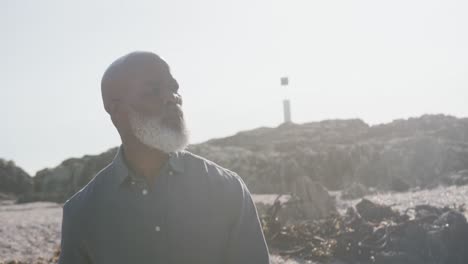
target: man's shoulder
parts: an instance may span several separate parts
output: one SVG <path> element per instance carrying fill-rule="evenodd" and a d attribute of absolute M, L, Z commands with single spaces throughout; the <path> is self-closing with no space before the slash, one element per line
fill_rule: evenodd
<path fill-rule="evenodd" d="M 215 192 L 220 193 L 229 198 L 229 197 L 242 195 L 243 190 L 247 189 L 247 188 L 243 180 L 237 173 L 203 157 L 199 156 L 188 151 L 184 151 L 185 168 L 187 175 L 195 181 L 202 184 L 206 187 Z"/>
<path fill-rule="evenodd" d="M 69 198 L 64 204 L 64 210 L 70 213 L 77 214 L 81 213 L 90 205 L 94 204 L 97 196 L 102 191 L 105 186 L 106 180 L 111 176 L 112 172 L 112 163 L 104 168 L 95 175 L 88 183 Z"/>
<path fill-rule="evenodd" d="M 213 195 L 216 199 L 215 203 L 221 203 L 223 208 L 225 208 L 233 212 L 227 212 L 230 216 L 238 208 L 243 201 L 250 199 L 250 192 L 243 180 L 236 172 L 223 167 L 212 161 L 205 158 L 186 151 L 184 151 L 187 173 L 189 177 L 196 176 L 192 178 L 198 183 L 203 185 L 201 189 L 206 190 Z"/>
<path fill-rule="evenodd" d="M 189 151 L 183 151 L 182 154 L 184 158 L 185 166 L 189 174 L 191 169 L 195 172 L 199 171 L 211 177 L 225 179 L 236 179 L 240 176 L 235 172 L 220 165 L 206 158 L 193 153 Z"/>

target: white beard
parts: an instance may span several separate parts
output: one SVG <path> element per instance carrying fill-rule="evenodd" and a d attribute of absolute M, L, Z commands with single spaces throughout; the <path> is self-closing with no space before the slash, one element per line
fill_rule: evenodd
<path fill-rule="evenodd" d="M 132 110 L 129 111 L 129 120 L 132 132 L 139 141 L 145 145 L 151 148 L 157 149 L 165 153 L 169 153 L 182 150 L 188 145 L 188 132 L 184 120 L 181 119 L 180 129 L 174 129 L 164 125 L 160 118 L 148 118 L 144 117 Z"/>

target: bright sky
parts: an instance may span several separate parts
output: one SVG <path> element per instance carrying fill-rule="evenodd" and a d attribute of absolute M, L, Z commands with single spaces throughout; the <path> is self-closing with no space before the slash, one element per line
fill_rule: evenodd
<path fill-rule="evenodd" d="M 148 50 L 156 52 L 166 59 L 181 87 L 185 112 L 193 144 L 215 137 L 222 137 L 261 126 L 278 126 L 282 121 L 282 97 L 287 96 L 291 99 L 293 121 L 300 123 L 335 118 L 360 118 L 372 125 L 429 113 L 441 113 L 464 117 L 468 115 L 468 1 L 396 0 L 392 1 L 360 0 L 245 0 L 227 1 L 213 0 L 121 1 L 5 0 L 0 2 L 0 69 L 1 97 L 0 110 L 3 116 L 0 128 L 0 157 L 13 161 L 32 174 L 42 168 L 56 166 L 66 158 L 99 153 L 119 144 L 119 138 L 102 106 L 100 91 L 100 78 L 106 67 L 117 57 L 135 50 Z M 290 85 L 287 90 L 281 88 L 279 80 L 282 75 L 290 76 Z"/>

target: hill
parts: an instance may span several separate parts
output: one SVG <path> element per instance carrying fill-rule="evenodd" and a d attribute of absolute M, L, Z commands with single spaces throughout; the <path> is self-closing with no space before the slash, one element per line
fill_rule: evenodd
<path fill-rule="evenodd" d="M 227 168 L 237 172 L 245 181 L 252 193 L 283 193 L 291 191 L 291 186 L 298 178 L 304 176 L 323 185 L 330 190 L 339 190 L 354 183 L 359 183 L 369 188 L 384 190 L 404 191 L 414 187 L 431 188 L 443 183 L 447 185 L 468 183 L 468 118 L 459 118 L 443 115 L 425 115 L 417 118 L 396 120 L 391 123 L 371 126 L 359 119 L 345 120 L 330 120 L 300 124 L 284 124 L 274 128 L 264 127 L 238 133 L 230 137 L 215 139 L 199 144 L 189 146 L 188 150 L 205 157 Z M 94 175 L 111 161 L 116 152 L 116 147 L 98 155 L 67 159 L 58 166 L 39 171 L 33 179 L 32 189 L 23 189 L 16 193 L 22 195 L 19 202 L 24 202 L 40 200 L 63 201 L 84 186 Z M 19 189 L 12 185 L 8 185 L 10 191 Z M 4 181 L 5 175 L 0 173 L 0 181 Z"/>

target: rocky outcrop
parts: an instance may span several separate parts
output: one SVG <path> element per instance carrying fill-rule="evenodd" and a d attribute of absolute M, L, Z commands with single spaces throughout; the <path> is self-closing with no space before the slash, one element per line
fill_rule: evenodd
<path fill-rule="evenodd" d="M 358 120 L 338 120 L 296 125 L 281 126 L 275 129 L 262 128 L 249 132 L 243 132 L 230 138 L 214 140 L 192 147 L 194 151 L 198 152 L 243 175 L 253 188 L 261 192 L 272 190 L 270 186 L 264 187 L 265 182 L 274 184 L 289 180 L 303 174 L 322 183 L 330 190 L 342 189 L 353 182 L 359 182 L 367 186 L 387 190 L 403 191 L 413 186 L 430 187 L 438 183 L 439 179 L 445 175 L 468 168 L 468 119 L 459 119 L 449 116 L 437 115 L 396 121 L 389 124 L 370 127 Z"/>
<path fill-rule="evenodd" d="M 255 192 L 279 192 L 285 183 L 305 174 L 313 180 L 320 182 L 327 188 L 333 190 L 341 189 L 355 182 L 371 187 L 385 190 L 404 191 L 416 186 L 425 188 L 437 185 L 442 177 L 468 168 L 468 119 L 458 119 L 454 117 L 440 115 L 428 116 L 404 120 L 398 120 L 388 124 L 370 127 L 359 120 L 339 120 L 325 121 L 300 125 L 290 124 L 274 128 L 263 128 L 241 133 L 228 138 L 212 140 L 200 145 L 192 146 L 191 150 L 209 158 L 239 173 Z"/>
<path fill-rule="evenodd" d="M 12 197 L 26 193 L 32 192 L 33 187 L 33 180 L 24 170 L 17 166 L 15 164 L 13 161 L 7 161 L 0 158 L 0 193 L 4 193 L 0 197 Z"/>
<path fill-rule="evenodd" d="M 44 201 L 63 202 L 89 182 L 97 173 L 111 162 L 116 153 L 116 147 L 98 155 L 87 155 L 81 158 L 73 158 L 65 160 L 57 167 L 50 169 L 45 169 L 38 172 L 34 178 L 34 187 L 33 191 L 19 197 L 18 202 L 22 203 L 41 200 Z"/>
<path fill-rule="evenodd" d="M 446 184 L 462 184 L 466 182 L 463 170 L 468 170 L 468 119 L 441 115 L 426 115 L 421 117 L 395 121 L 388 124 L 370 126 L 358 119 L 348 120 L 331 120 L 301 124 L 284 124 L 274 128 L 265 127 L 239 133 L 229 137 L 210 140 L 204 143 L 190 146 L 189 150 L 238 173 L 244 180 L 252 193 L 289 193 L 302 176 L 319 183 L 329 190 L 341 190 L 356 182 L 367 188 L 397 191 L 405 191 L 413 187 L 430 188 L 437 185 L 442 181 Z M 115 153 L 115 148 L 100 155 L 66 160 L 56 168 L 41 170 L 34 178 L 34 193 L 40 196 L 45 194 L 55 200 L 63 200 L 81 188 L 101 169 L 110 162 Z M 29 200 L 37 199 L 31 196 Z"/>

